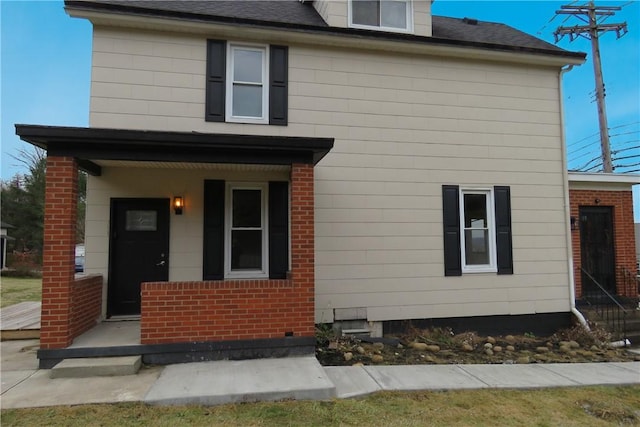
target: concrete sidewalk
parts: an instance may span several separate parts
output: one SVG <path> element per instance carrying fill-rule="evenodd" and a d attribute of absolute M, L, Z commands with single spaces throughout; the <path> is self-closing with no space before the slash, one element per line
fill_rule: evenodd
<path fill-rule="evenodd" d="M 144 368 L 136 375 L 113 377 L 71 378 L 49 379 L 49 371 L 37 369 L 36 351 L 38 340 L 24 341 L 6 341 L 1 343 L 2 361 L 2 386 L 0 404 L 1 409 L 28 407 L 101 403 L 132 402 L 138 401 L 156 405 L 191 404 L 211 405 L 224 403 L 289 399 L 313 399 L 320 400 L 355 397 L 383 390 L 441 390 L 495 388 L 527 388 L 599 385 L 640 385 L 640 362 L 612 363 L 502 365 L 422 365 L 398 366 L 322 367 L 314 357 L 236 361 L 204 362 Z"/>

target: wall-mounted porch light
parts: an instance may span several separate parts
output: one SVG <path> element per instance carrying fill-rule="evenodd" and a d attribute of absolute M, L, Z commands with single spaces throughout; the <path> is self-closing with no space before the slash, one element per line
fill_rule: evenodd
<path fill-rule="evenodd" d="M 573 216 L 571 217 L 570 218 L 571 230 L 577 230 L 577 218 Z"/>
<path fill-rule="evenodd" d="M 174 212 L 177 216 L 182 214 L 184 204 L 182 196 L 174 196 L 173 203 Z"/>

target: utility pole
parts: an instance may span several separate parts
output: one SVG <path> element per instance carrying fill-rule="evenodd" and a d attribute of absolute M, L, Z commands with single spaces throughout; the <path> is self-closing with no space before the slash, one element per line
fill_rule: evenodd
<path fill-rule="evenodd" d="M 613 173 L 613 167 L 611 157 L 605 101 L 605 94 L 600 55 L 599 40 L 600 34 L 610 31 L 615 31 L 618 39 L 627 33 L 627 23 L 607 24 L 602 23 L 607 17 L 615 15 L 614 11 L 619 11 L 622 7 L 595 6 L 593 1 L 589 1 L 586 5 L 579 6 L 569 5 L 562 5 L 560 10 L 554 13 L 559 14 L 566 14 L 575 16 L 587 24 L 570 27 L 558 27 L 554 34 L 556 43 L 568 34 L 571 42 L 581 36 L 591 40 L 592 53 L 596 86 L 596 97 L 598 110 L 603 167 L 605 173 Z"/>

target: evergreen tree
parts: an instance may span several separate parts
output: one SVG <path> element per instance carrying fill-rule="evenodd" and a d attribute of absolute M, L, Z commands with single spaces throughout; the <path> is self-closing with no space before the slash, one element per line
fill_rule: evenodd
<path fill-rule="evenodd" d="M 0 197 L 2 221 L 12 225 L 16 228 L 11 229 L 11 235 L 15 240 L 9 242 L 8 250 L 22 252 L 32 252 L 37 260 L 41 261 L 43 245 L 44 207 L 46 183 L 46 153 L 42 150 L 36 149 L 32 151 L 23 150 L 15 158 L 25 166 L 28 172 L 24 174 L 17 174 L 9 181 L 0 183 Z M 80 173 L 79 179 L 78 224 L 77 243 L 82 243 L 84 239 L 84 227 L 86 192 L 86 174 Z"/>

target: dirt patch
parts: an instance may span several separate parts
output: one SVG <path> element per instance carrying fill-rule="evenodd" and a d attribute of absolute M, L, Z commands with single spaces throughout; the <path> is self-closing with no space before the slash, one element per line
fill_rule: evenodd
<path fill-rule="evenodd" d="M 473 332 L 454 333 L 451 329 L 445 328 L 423 329 L 413 329 L 402 335 L 385 336 L 384 338 L 348 337 L 337 336 L 329 329 L 318 328 L 316 356 L 323 366 L 347 366 L 359 364 L 365 365 L 466 364 L 499 364 L 613 362 L 640 361 L 640 355 L 635 355 L 622 348 L 612 348 L 607 344 L 606 333 L 597 330 L 592 334 L 586 332 L 579 326 L 570 329 L 562 330 L 549 337 L 537 337 L 531 334 L 496 336 L 481 336 Z"/>

